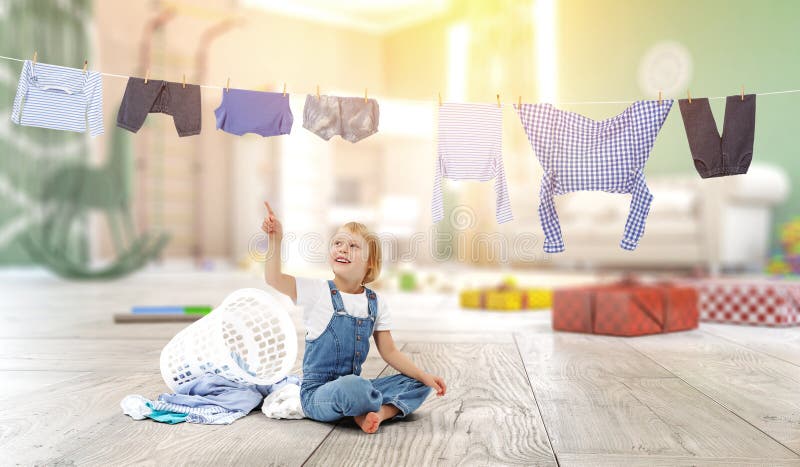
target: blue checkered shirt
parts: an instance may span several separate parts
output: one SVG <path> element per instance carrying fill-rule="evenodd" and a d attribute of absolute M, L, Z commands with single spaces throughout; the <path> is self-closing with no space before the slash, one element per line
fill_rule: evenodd
<path fill-rule="evenodd" d="M 673 104 L 672 100 L 661 101 L 637 101 L 617 116 L 601 121 L 597 121 L 578 114 L 557 109 L 550 104 L 525 104 L 514 106 L 544 172 L 540 193 L 539 214 L 545 237 L 544 251 L 550 253 L 565 251 L 564 243 L 553 196 L 581 190 L 597 190 L 615 193 L 632 193 L 632 199 L 621 245 L 623 249 L 634 250 L 644 232 L 646 220 L 653 197 L 645 182 L 644 167 L 657 135 Z"/>

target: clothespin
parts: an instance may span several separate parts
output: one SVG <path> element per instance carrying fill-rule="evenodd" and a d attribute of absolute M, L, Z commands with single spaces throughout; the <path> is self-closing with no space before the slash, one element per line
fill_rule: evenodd
<path fill-rule="evenodd" d="M 35 50 L 33 56 L 33 65 L 35 65 L 37 63 L 38 51 Z"/>
<path fill-rule="evenodd" d="M 660 106 L 662 103 L 662 91 L 659 91 L 658 102 Z"/>
<path fill-rule="evenodd" d="M 184 72 L 183 77 L 182 87 L 185 88 L 186 88 L 186 77 Z"/>
<path fill-rule="evenodd" d="M 438 95 L 438 101 L 440 108 L 442 105 L 442 101 L 441 92 L 439 92 Z"/>
<path fill-rule="evenodd" d="M 369 89 L 365 88 L 364 98 L 364 102 L 367 103 L 368 99 L 368 90 Z"/>
<path fill-rule="evenodd" d="M 148 68 L 146 71 L 144 82 L 144 84 L 147 84 L 149 80 L 150 71 Z"/>
<path fill-rule="evenodd" d="M 521 108 L 522 103 L 521 96 L 519 96 L 518 99 L 518 108 Z"/>
<path fill-rule="evenodd" d="M 741 89 L 741 99 L 743 102 L 744 98 L 744 87 L 742 84 Z"/>
<path fill-rule="evenodd" d="M 316 93 L 317 99 L 320 99 L 320 89 L 318 84 L 316 87 Z"/>
<path fill-rule="evenodd" d="M 229 77 L 227 78 L 226 91 L 229 92 L 230 90 L 230 79 Z"/>
<path fill-rule="evenodd" d="M 84 63 L 83 69 L 83 73 L 86 73 L 87 72 L 88 60 L 85 60 Z"/>
<path fill-rule="evenodd" d="M 497 103 L 498 107 L 501 107 L 500 96 L 500 94 L 498 94 L 496 95 Z"/>
<path fill-rule="evenodd" d="M 286 96 L 286 83 L 284 83 L 283 88 L 283 96 Z"/>
<path fill-rule="evenodd" d="M 689 90 L 687 88 L 688 103 L 691 104 L 692 102 L 692 100 L 691 95 Z"/>

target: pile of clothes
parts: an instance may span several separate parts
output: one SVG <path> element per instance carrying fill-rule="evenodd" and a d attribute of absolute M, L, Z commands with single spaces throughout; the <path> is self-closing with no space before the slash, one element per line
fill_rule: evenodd
<path fill-rule="evenodd" d="M 272 385 L 249 385 L 233 382 L 215 373 L 207 373 L 202 376 L 179 386 L 175 394 L 161 394 L 157 400 L 151 400 L 139 395 L 128 395 L 121 402 L 122 412 L 136 420 L 149 418 L 159 422 L 174 424 L 184 422 L 206 424 L 229 424 L 246 415 L 261 405 L 263 413 L 268 417 L 278 419 L 301 419 L 305 417 L 300 400 L 301 375 L 291 375 Z"/>

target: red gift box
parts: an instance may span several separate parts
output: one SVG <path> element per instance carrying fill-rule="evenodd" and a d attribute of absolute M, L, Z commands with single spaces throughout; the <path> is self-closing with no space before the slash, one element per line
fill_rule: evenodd
<path fill-rule="evenodd" d="M 685 285 L 694 287 L 698 291 L 700 317 L 701 321 L 724 323 L 744 324 L 764 326 L 793 326 L 800 325 L 800 281 L 792 281 L 753 279 L 720 279 L 706 279 L 684 282 Z"/>
<path fill-rule="evenodd" d="M 697 293 L 693 288 L 669 285 L 613 284 L 615 285 L 582 287 L 561 289 L 556 291 L 553 298 L 552 325 L 554 330 L 623 336 L 635 336 L 694 329 L 698 324 Z"/>

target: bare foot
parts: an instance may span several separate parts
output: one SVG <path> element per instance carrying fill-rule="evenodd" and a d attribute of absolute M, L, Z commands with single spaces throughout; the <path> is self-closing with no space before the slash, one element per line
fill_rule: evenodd
<path fill-rule="evenodd" d="M 369 412 L 369 413 L 362 415 L 354 417 L 355 422 L 360 426 L 363 431 L 370 434 L 375 433 L 378 429 L 382 420 L 377 412 Z"/>

